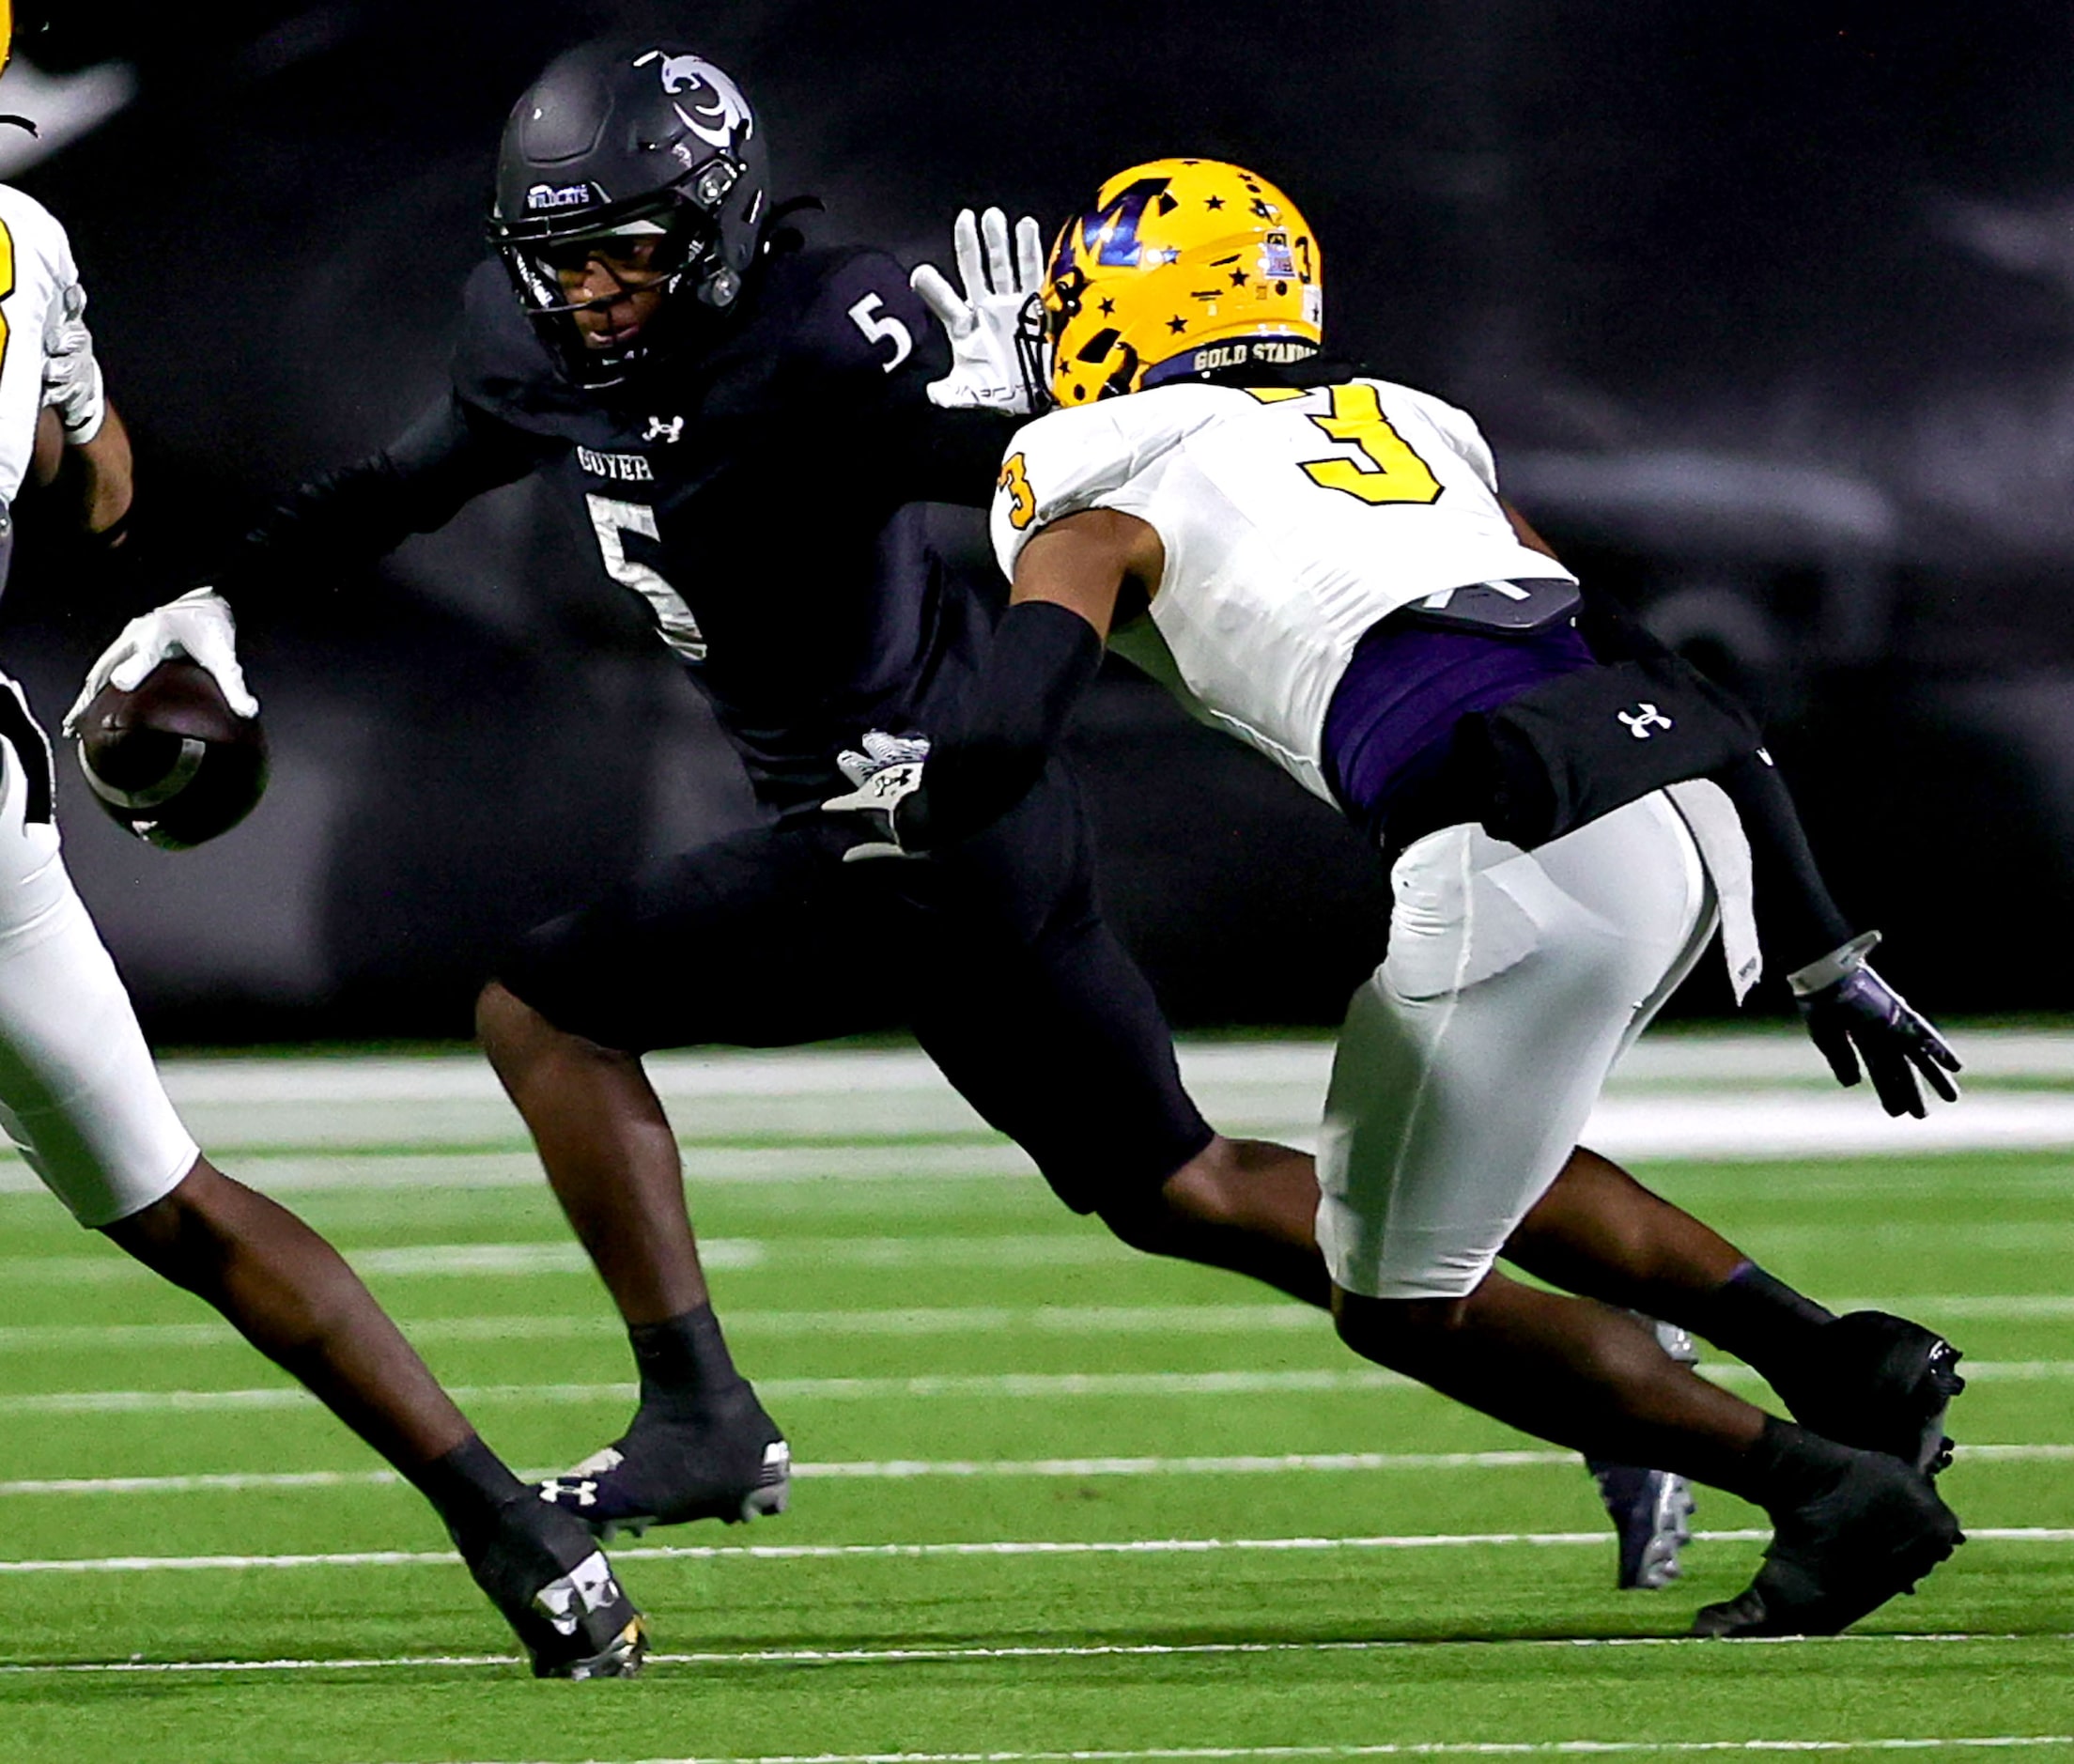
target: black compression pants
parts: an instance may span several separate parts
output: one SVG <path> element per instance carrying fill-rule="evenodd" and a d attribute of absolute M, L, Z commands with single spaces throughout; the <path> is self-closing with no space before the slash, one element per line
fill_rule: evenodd
<path fill-rule="evenodd" d="M 715 1044 L 768 1048 L 905 1026 L 978 1113 L 1026 1150 L 1061 1198 L 1078 1212 L 1096 1211 L 1156 1186 L 1210 1142 L 1211 1131 L 1182 1087 L 1168 1029 L 1146 982 L 1099 915 L 1087 825 L 1071 779 L 1056 764 L 1011 813 L 978 838 L 922 859 L 842 863 L 857 830 L 813 812 L 714 843 L 649 866 L 594 905 L 530 933 L 499 969 L 503 984 L 558 1028 L 627 1053 Z"/>

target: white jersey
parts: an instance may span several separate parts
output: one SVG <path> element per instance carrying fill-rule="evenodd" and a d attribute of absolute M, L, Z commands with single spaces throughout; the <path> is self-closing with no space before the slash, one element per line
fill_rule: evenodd
<path fill-rule="evenodd" d="M 1383 617 L 1415 602 L 1486 580 L 1574 579 L 1551 558 L 1521 544 L 1498 499 L 1492 452 L 1469 415 L 1426 394 L 1385 381 L 1360 379 L 1308 391 L 1177 385 L 1050 413 L 1021 430 L 1011 446 L 991 514 L 996 555 L 1011 579 L 1023 545 L 1047 523 L 1084 509 L 1111 508 L 1148 521 L 1163 541 L 1166 564 L 1149 614 L 1167 655 L 1145 658 L 1198 713 L 1271 756 L 1328 802 L 1322 745 L 1329 702 L 1361 637 Z M 1117 646 L 1138 659 L 1124 632 Z"/>
<path fill-rule="evenodd" d="M 69 239 L 62 224 L 40 203 L 19 190 L 0 183 L 0 502 L 12 503 L 28 472 L 42 403 L 45 354 L 50 336 L 63 317 L 62 292 L 80 281 Z"/>

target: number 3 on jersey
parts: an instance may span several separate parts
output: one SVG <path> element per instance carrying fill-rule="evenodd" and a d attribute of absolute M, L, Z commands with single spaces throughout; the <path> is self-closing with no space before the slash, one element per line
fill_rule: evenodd
<path fill-rule="evenodd" d="M 1363 456 L 1359 459 L 1339 456 L 1301 462 L 1301 470 L 1321 487 L 1344 492 L 1369 504 L 1403 503 L 1430 504 L 1438 499 L 1443 488 L 1428 465 L 1401 437 L 1382 411 L 1374 386 L 1356 382 L 1329 387 L 1330 411 L 1308 418 L 1336 441 L 1353 443 Z M 1263 397 L 1262 390 L 1253 394 L 1270 403 L 1305 394 L 1275 390 Z"/>
<path fill-rule="evenodd" d="M 652 607 L 662 641 L 672 651 L 687 661 L 703 661 L 708 646 L 689 606 L 658 571 L 626 555 L 625 535 L 630 533 L 659 541 L 659 530 L 653 507 L 588 492 L 585 499 L 596 533 L 605 569 L 614 580 L 641 595 Z"/>

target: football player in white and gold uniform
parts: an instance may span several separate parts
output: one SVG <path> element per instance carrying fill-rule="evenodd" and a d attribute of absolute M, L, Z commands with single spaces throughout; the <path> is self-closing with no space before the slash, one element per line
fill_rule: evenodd
<path fill-rule="evenodd" d="M 1203 719 L 1260 750 L 1371 833 L 1392 868 L 1389 954 L 1349 1007 L 1321 1135 L 1317 1230 L 1341 1336 L 1359 1352 L 1519 1427 L 1612 1462 L 1653 1464 L 1742 1493 L 1773 1514 L 1776 1538 L 1753 1587 L 1695 1620 L 1710 1635 L 1836 1631 L 1915 1582 L 1955 1547 L 1958 1524 L 1932 1488 L 1956 1354 L 1928 1330 L 1877 1312 L 1833 1320 L 1713 1239 L 1690 1280 L 1648 1277 L 1624 1225 L 1659 1202 L 1615 1171 L 1542 1221 L 1605 1075 L 1720 931 L 1740 997 L 1758 973 L 1751 878 L 1816 1040 L 1846 1083 L 1863 1060 L 1890 1112 L 1922 1112 L 1918 1077 L 1951 1097 L 1949 1049 L 1864 963 L 1867 949 L 1826 897 L 1758 736 L 1736 706 L 1590 597 L 1498 493 L 1493 455 L 1471 418 L 1437 398 L 1323 359 L 1320 244 L 1289 197 L 1249 171 L 1210 161 L 1167 160 L 1120 173 L 1058 240 L 1030 346 L 1058 409 L 1017 435 L 1001 471 L 993 535 L 1014 592 L 973 710 L 929 750 L 890 749 L 830 810 L 869 815 L 876 834 L 851 857 L 915 856 L 955 843 L 1005 811 L 1038 774 L 1111 633 Z M 1624 1311 L 1522 1285 L 1494 1269 L 1501 1253 L 1580 1293 L 1648 1308 L 1706 1335 L 1757 1290 L 1782 1322 L 1766 1369 L 1806 1428 L 1774 1418 L 1697 1377 Z M 1885 1388 L 1817 1370 L 1846 1345 L 1892 1347 L 1908 1369 Z"/>
<path fill-rule="evenodd" d="M 540 1676 L 627 1676 L 641 1664 L 644 1626 L 582 1525 L 536 1499 L 478 1436 L 353 1272 L 329 1245 L 286 1209 L 219 1171 L 201 1155 L 164 1092 L 123 984 L 66 872 L 54 813 L 52 753 L 19 686 L 0 673 L 0 1129 L 71 1213 L 166 1278 L 208 1300 L 260 1351 L 295 1375 L 432 1501 L 477 1580 L 525 1642 Z M 116 544 L 131 499 L 131 454 L 118 419 L 106 400 L 77 268 L 64 226 L 30 195 L 0 184 L 0 586 L 11 549 L 11 505 L 36 461 L 40 426 L 52 467 L 69 466 L 90 534 Z M 198 611 L 183 622 L 183 651 L 212 664 L 241 714 L 255 714 L 223 631 Z M 8 5 L 0 0 L 0 68 L 12 39 Z"/>

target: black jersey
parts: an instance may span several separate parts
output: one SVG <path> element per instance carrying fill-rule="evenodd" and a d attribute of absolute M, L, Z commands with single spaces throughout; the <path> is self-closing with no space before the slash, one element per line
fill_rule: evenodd
<path fill-rule="evenodd" d="M 700 348 L 688 347 L 611 394 L 581 393 L 564 377 L 515 302 L 502 268 L 487 262 L 470 278 L 451 393 L 382 454 L 304 485 L 256 531 L 217 585 L 239 606 L 320 569 L 382 555 L 410 534 L 439 528 L 475 494 L 541 472 L 581 531 L 594 535 L 600 574 L 648 601 L 659 634 L 706 692 L 762 797 L 782 809 L 817 802 L 834 781 L 832 754 L 868 727 L 905 729 L 934 720 L 970 673 L 990 621 L 977 598 L 952 580 L 897 512 L 917 502 L 984 503 L 1006 433 L 1000 417 L 934 408 L 924 388 L 949 369 L 949 347 L 897 263 L 877 250 L 804 248 L 761 263 L 739 306 Z"/>

